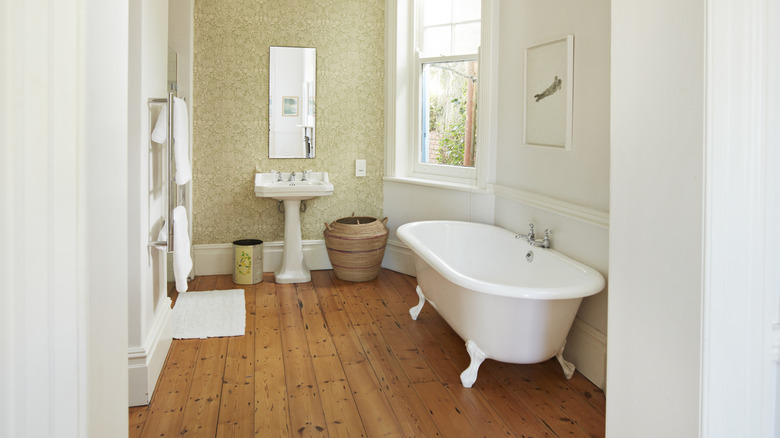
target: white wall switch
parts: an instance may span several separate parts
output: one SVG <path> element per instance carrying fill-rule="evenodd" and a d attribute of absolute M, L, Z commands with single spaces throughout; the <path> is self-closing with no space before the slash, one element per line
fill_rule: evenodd
<path fill-rule="evenodd" d="M 356 168 L 355 175 L 358 177 L 365 177 L 366 175 L 366 160 L 364 159 L 357 159 L 356 162 Z"/>

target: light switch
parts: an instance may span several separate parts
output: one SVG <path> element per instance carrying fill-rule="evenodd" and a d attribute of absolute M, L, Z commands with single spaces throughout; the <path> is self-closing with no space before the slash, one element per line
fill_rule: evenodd
<path fill-rule="evenodd" d="M 364 159 L 357 159 L 356 162 L 356 168 L 355 175 L 358 177 L 365 177 L 366 175 L 366 160 Z"/>

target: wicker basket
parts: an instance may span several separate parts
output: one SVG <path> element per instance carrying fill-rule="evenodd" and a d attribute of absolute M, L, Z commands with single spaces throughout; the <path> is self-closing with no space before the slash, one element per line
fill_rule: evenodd
<path fill-rule="evenodd" d="M 338 219 L 330 224 L 325 223 L 324 236 L 328 255 L 336 276 L 342 280 L 354 282 L 370 281 L 375 278 L 378 274 L 384 254 L 388 236 L 388 230 L 386 226 L 387 218 L 381 220 L 371 217 L 358 217 L 354 216 Z"/>

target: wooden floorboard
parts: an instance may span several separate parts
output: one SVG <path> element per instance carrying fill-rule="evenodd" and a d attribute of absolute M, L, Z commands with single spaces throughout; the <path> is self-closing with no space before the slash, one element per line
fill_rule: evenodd
<path fill-rule="evenodd" d="M 255 300 L 257 290 L 255 286 L 245 287 L 245 300 L 247 309 L 246 318 L 246 336 L 229 337 L 222 390 L 222 400 L 220 408 L 219 422 L 217 428 L 217 437 L 240 437 L 253 436 L 254 397 L 255 385 L 254 373 L 255 369 L 254 338 L 256 307 Z"/>
<path fill-rule="evenodd" d="M 459 375 L 470 361 L 463 342 L 431 306 L 425 306 L 415 322 L 407 311 L 418 302 L 415 278 L 383 269 L 375 280 L 361 283 L 343 282 L 331 271 L 312 271 L 312 282 L 293 285 L 274 284 L 272 274 L 265 274 L 263 282 L 253 285 L 235 285 L 230 275 L 199 277 L 189 283 L 191 291 L 244 289 L 246 305 L 246 335 L 234 337 L 174 340 L 150 405 L 129 408 L 129 437 L 191 436 L 226 437 L 291 437 L 306 436 L 341 437 L 604 437 L 605 394 L 577 372 L 567 381 L 555 359 L 536 365 L 517 365 L 485 360 L 473 388 L 462 388 Z"/>
<path fill-rule="evenodd" d="M 328 430 L 331 435 L 347 437 L 364 437 L 366 433 L 350 387 L 336 349 L 332 341 L 332 336 L 320 306 L 317 296 L 311 283 L 297 285 L 296 289 L 302 313 L 309 349 L 311 354 Z"/>
<path fill-rule="evenodd" d="M 225 363 L 228 338 L 223 337 L 219 338 L 210 338 L 202 340 L 194 370 L 188 398 L 183 410 L 183 414 L 179 431 L 179 435 L 201 437 L 214 436 L 220 410 L 223 377 L 225 370 Z"/>
<path fill-rule="evenodd" d="M 307 339 L 299 302 L 294 285 L 285 284 L 277 286 L 277 298 L 280 304 L 280 326 L 282 330 L 282 341 L 287 388 L 289 396 L 288 402 L 289 406 L 291 430 L 297 435 L 306 436 L 327 436 L 326 423 L 316 378 Z"/>
<path fill-rule="evenodd" d="M 383 389 L 383 383 L 377 376 L 368 358 L 361 341 L 360 330 L 351 318 L 330 277 L 327 272 L 313 272 L 312 275 L 315 288 L 326 317 L 337 350 L 354 398 L 368 436 L 401 436 L 402 429 L 388 401 Z"/>
<path fill-rule="evenodd" d="M 275 286 L 272 282 L 273 274 L 266 274 L 263 281 L 256 288 L 255 343 L 255 408 L 253 416 L 255 436 L 262 437 L 285 437 L 290 436 L 290 422 L 287 401 L 287 392 L 278 313 L 278 305 Z"/>
<path fill-rule="evenodd" d="M 128 438 L 139 438 L 143 429 L 145 423 L 147 419 L 149 410 L 148 404 L 143 406 L 131 407 L 129 413 L 129 431 Z"/>

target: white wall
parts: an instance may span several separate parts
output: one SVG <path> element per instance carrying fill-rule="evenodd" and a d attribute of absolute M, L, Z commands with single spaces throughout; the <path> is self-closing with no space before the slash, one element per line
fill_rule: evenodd
<path fill-rule="evenodd" d="M 129 302 L 128 363 L 130 374 L 129 405 L 145 404 L 149 401 L 164 361 L 171 338 L 169 329 L 170 301 L 166 295 L 166 255 L 161 251 L 147 247 L 150 238 L 156 239 L 162 225 L 167 199 L 161 174 L 164 148 L 149 141 L 148 99 L 167 97 L 168 19 L 168 3 L 151 0 L 135 0 L 130 3 L 129 134 L 128 168 L 129 172 L 129 256 Z M 157 109 L 151 122 L 155 124 Z"/>
<path fill-rule="evenodd" d="M 33 1 L 1 0 L 0 5 L 0 237 L 0 345 L 4 346 L 0 361 L 0 435 L 11 437 L 77 437 L 120 436 L 127 433 L 127 248 L 127 79 L 128 7 L 103 1 Z"/>
<path fill-rule="evenodd" d="M 535 223 L 537 235 L 542 235 L 545 228 L 551 228 L 554 248 L 598 270 L 606 277 L 608 272 L 609 187 L 610 149 L 609 129 L 610 117 L 609 99 L 610 93 L 610 15 L 609 2 L 598 0 L 571 2 L 560 0 L 542 2 L 526 0 L 501 3 L 499 70 L 499 96 L 495 224 L 519 233 L 528 233 L 528 222 Z M 571 151 L 523 145 L 524 48 L 569 34 L 574 34 L 573 142 Z M 584 300 L 567 344 L 566 355 L 587 378 L 604 388 L 606 373 L 607 291 Z"/>
<path fill-rule="evenodd" d="M 609 155 L 610 93 L 610 16 L 609 1 L 589 0 L 573 2 L 562 0 L 543 1 L 523 0 L 501 2 L 499 70 L 500 95 L 499 100 L 499 134 L 496 184 L 522 189 L 604 212 L 609 210 L 609 179 L 610 159 Z M 573 139 L 572 151 L 567 152 L 555 148 L 523 146 L 523 122 L 524 52 L 525 48 L 569 34 L 574 34 Z"/>
<path fill-rule="evenodd" d="M 607 422 L 607 435 L 613 437 L 699 436 L 699 415 L 702 287 L 703 265 L 703 194 L 705 79 L 705 2 L 681 2 L 670 0 L 643 2 L 612 0 L 612 147 L 610 242 L 610 275 Z"/>
<path fill-rule="evenodd" d="M 776 227 L 780 203 L 777 181 L 780 96 L 775 79 L 780 68 L 776 23 L 780 11 L 776 2 L 720 0 L 692 3 L 667 1 L 642 3 L 613 1 L 612 140 L 612 214 L 610 271 L 611 275 L 609 369 L 607 408 L 607 436 L 635 436 L 778 437 L 778 399 L 780 292 L 777 273 L 780 237 Z M 665 31 L 647 39 L 657 28 Z"/>
<path fill-rule="evenodd" d="M 168 46 L 177 52 L 178 58 L 177 62 L 178 96 L 187 100 L 191 115 L 192 82 L 193 22 L 193 0 L 169 0 L 168 21 Z"/>

